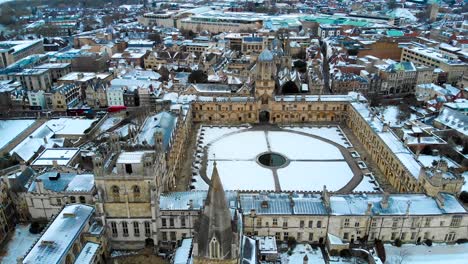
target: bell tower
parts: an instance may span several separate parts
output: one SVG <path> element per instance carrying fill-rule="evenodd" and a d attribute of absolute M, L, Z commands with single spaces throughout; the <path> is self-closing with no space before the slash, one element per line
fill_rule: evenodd
<path fill-rule="evenodd" d="M 270 50 L 266 49 L 259 54 L 257 61 L 256 69 L 255 88 L 255 94 L 256 98 L 259 98 L 266 94 L 268 97 L 272 97 L 274 92 L 275 87 L 275 83 L 274 76 L 275 70 L 274 55 Z"/>

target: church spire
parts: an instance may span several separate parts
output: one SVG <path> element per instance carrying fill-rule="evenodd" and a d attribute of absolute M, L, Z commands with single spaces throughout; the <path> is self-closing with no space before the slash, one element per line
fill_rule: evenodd
<path fill-rule="evenodd" d="M 216 161 L 214 161 L 210 187 L 209 188 L 202 216 L 200 218 L 200 227 L 198 231 L 198 256 L 213 259 L 229 259 L 234 257 L 232 251 L 232 246 L 235 242 L 232 225 L 231 213 L 228 206 L 224 190 L 219 174 Z"/>

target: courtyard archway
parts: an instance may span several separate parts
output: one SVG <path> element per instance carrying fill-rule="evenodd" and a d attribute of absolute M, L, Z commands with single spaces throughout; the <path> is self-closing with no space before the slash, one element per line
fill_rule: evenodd
<path fill-rule="evenodd" d="M 270 113 L 267 111 L 260 111 L 259 116 L 259 122 L 262 123 L 269 123 L 270 119 Z"/>

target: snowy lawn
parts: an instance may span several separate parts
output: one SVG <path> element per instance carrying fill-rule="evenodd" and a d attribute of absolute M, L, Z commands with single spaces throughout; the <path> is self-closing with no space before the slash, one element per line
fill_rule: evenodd
<path fill-rule="evenodd" d="M 328 190 L 332 191 L 336 191 L 342 188 L 350 181 L 353 176 L 351 169 L 345 161 L 333 162 L 296 162 L 292 161 L 287 167 L 278 170 L 278 175 L 281 188 L 284 191 L 318 191 L 323 190 L 323 186 L 326 185 Z"/>
<path fill-rule="evenodd" d="M 245 160 L 246 159 L 255 159 L 257 155 L 263 152 L 268 151 L 265 135 L 263 131 L 247 131 L 241 133 L 228 135 L 220 140 L 213 143 L 209 148 L 208 154 L 208 158 L 212 159 L 214 154 L 216 159 L 228 159 L 232 160 L 239 159 Z"/>
<path fill-rule="evenodd" d="M 324 141 L 308 136 L 286 131 L 271 131 L 251 130 L 247 127 L 216 127 L 202 126 L 199 132 L 197 152 L 192 170 L 196 181 L 191 185 L 196 189 L 204 189 L 208 186 L 202 183 L 203 179 L 199 176 L 202 157 L 201 148 L 207 146 L 208 161 L 206 175 L 211 178 L 213 159 L 216 159 L 220 178 L 226 190 L 275 190 L 275 175 L 273 170 L 262 166 L 257 163 L 257 158 L 259 154 L 270 151 L 279 153 L 285 156 L 291 163 L 285 167 L 277 170 L 281 190 L 301 190 L 305 191 L 322 190 L 324 184 L 331 190 L 336 191 L 346 185 L 353 176 L 352 172 L 338 148 Z M 327 128 L 310 127 L 311 131 L 325 137 L 329 135 L 344 144 L 348 141 L 341 135 L 341 131 L 337 126 Z"/>
<path fill-rule="evenodd" d="M 29 225 L 17 225 L 14 234 L 1 252 L 0 257 L 0 263 L 17 263 L 16 259 L 26 254 L 28 250 L 40 236 L 40 234 L 31 234 L 29 231 Z M 7 253 L 4 256 L 3 253 Z"/>
<path fill-rule="evenodd" d="M 6 145 L 17 136 L 25 130 L 35 122 L 35 120 L 0 120 L 0 149 L 4 147 Z"/>
<path fill-rule="evenodd" d="M 217 161 L 217 167 L 221 181 L 225 190 L 274 190 L 275 188 L 273 175 L 271 170 L 262 167 L 254 161 Z M 207 169 L 207 176 L 211 178 L 213 167 L 213 161 L 210 161 Z"/>
<path fill-rule="evenodd" d="M 335 126 L 329 126 L 331 127 L 325 126 L 320 127 L 318 126 L 288 126 L 286 127 L 281 127 L 285 129 L 286 129 L 305 133 L 325 138 L 326 139 L 330 140 L 345 147 L 350 147 L 352 146 L 340 129 L 339 127 Z"/>
<path fill-rule="evenodd" d="M 205 126 L 201 126 L 201 128 L 199 132 L 199 135 L 198 140 L 202 142 L 200 145 L 203 146 L 220 138 L 227 135 L 228 134 L 233 132 L 237 132 L 243 130 L 245 130 L 249 127 L 229 127 Z"/>
<path fill-rule="evenodd" d="M 268 136 L 272 151 L 281 153 L 290 159 L 294 160 L 297 159 L 321 160 L 340 159 L 344 159 L 344 158 L 338 148 L 328 143 L 314 138 L 296 134 L 287 132 L 273 132 L 269 131 Z"/>

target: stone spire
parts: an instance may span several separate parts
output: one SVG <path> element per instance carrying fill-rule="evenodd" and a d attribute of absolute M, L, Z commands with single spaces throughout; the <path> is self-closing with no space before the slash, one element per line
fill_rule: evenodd
<path fill-rule="evenodd" d="M 233 256 L 232 247 L 235 242 L 235 237 L 233 233 L 231 214 L 227 204 L 225 193 L 218 173 L 216 160 L 213 165 L 213 169 L 211 181 L 204 207 L 203 213 L 200 218 L 200 224 L 198 232 L 198 255 L 201 257 L 213 259 L 229 259 L 237 257 Z"/>

